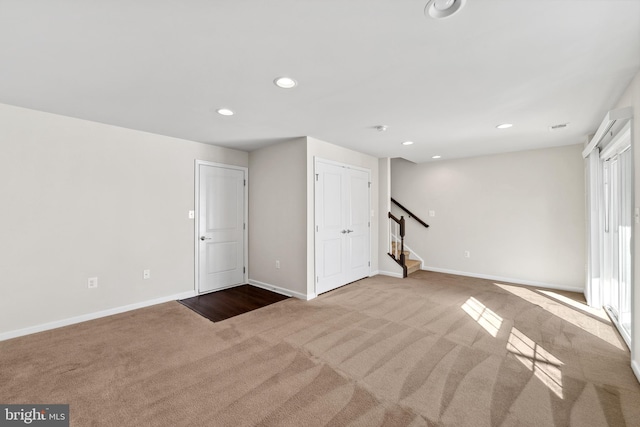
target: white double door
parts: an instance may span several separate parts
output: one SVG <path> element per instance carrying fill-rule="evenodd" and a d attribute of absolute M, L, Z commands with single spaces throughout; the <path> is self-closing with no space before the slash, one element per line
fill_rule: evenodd
<path fill-rule="evenodd" d="M 315 159 L 315 212 L 316 238 L 315 242 L 316 274 L 316 294 L 322 293 L 370 275 L 370 171 L 341 164 Z"/>
<path fill-rule="evenodd" d="M 198 292 L 204 293 L 245 283 L 246 235 L 246 169 L 229 166 L 212 164 L 198 161 L 196 165 L 197 183 L 197 227 L 196 244 Z"/>

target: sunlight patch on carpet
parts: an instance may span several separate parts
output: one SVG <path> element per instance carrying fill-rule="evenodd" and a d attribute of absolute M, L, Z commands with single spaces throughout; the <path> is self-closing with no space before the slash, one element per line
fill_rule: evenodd
<path fill-rule="evenodd" d="M 602 319 L 606 324 L 611 324 L 609 319 L 604 310 L 600 309 L 596 309 L 567 297 L 556 292 L 551 291 L 542 289 L 538 289 L 537 292 L 541 293 L 549 297 L 571 306 L 577 309 L 588 313 L 598 317 Z"/>
<path fill-rule="evenodd" d="M 563 399 L 561 366 L 564 364 L 561 361 L 516 328 L 514 327 L 511 331 L 507 345 L 507 350 L 513 354 L 522 364 L 530 370 L 553 392 L 560 398 Z"/>
<path fill-rule="evenodd" d="M 518 286 L 494 283 L 497 286 L 523 299 L 528 302 L 538 306 L 567 322 L 587 332 L 613 346 L 621 350 L 625 350 L 625 345 L 618 337 L 615 331 L 611 328 L 610 323 L 593 317 L 578 310 L 567 306 L 561 302 L 535 291 Z"/>
<path fill-rule="evenodd" d="M 461 307 L 466 313 L 495 338 L 502 324 L 503 319 L 475 298 L 471 296 Z"/>

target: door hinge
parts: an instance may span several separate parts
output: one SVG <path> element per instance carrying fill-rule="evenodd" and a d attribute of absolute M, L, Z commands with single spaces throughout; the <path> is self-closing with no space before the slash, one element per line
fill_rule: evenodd
<path fill-rule="evenodd" d="M 246 230 L 246 223 L 243 223 L 243 230 Z"/>
<path fill-rule="evenodd" d="M 316 232 L 320 231 L 319 230 L 319 228 L 317 224 L 316 226 Z"/>
<path fill-rule="evenodd" d="M 371 266 L 371 262 L 369 260 L 368 264 L 369 268 Z"/>
<path fill-rule="evenodd" d="M 371 188 L 371 184 L 373 183 L 369 182 L 368 183 L 368 188 Z"/>
<path fill-rule="evenodd" d="M 317 276 L 317 279 L 316 281 L 318 284 L 319 280 L 319 276 Z"/>
<path fill-rule="evenodd" d="M 316 178 L 316 181 L 320 180 L 319 179 L 319 174 L 315 174 Z"/>
<path fill-rule="evenodd" d="M 247 273 L 246 272 L 246 267 L 243 267 L 243 274 Z"/>
<path fill-rule="evenodd" d="M 370 222 L 368 222 L 368 227 L 370 227 Z"/>
<path fill-rule="evenodd" d="M 246 186 L 246 179 L 243 180 L 243 185 Z"/>

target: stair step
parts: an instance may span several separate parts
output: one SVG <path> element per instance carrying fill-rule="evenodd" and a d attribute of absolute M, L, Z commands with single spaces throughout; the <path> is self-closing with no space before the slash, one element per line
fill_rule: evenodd
<path fill-rule="evenodd" d="M 405 259 L 405 263 L 407 267 L 407 274 L 410 274 L 419 270 L 420 270 L 421 262 L 417 260 L 409 259 Z"/>
<path fill-rule="evenodd" d="M 410 274 L 416 271 L 420 270 L 421 264 L 419 260 L 410 259 L 411 252 L 407 250 L 404 251 L 405 259 L 405 263 L 407 267 L 407 273 Z M 394 240 L 392 243 L 392 255 L 396 255 L 396 246 L 400 244 Z M 397 253 L 397 256 L 399 260 L 399 253 Z"/>
<path fill-rule="evenodd" d="M 396 254 L 396 242 L 392 242 L 392 253 L 395 254 Z M 404 252 L 406 258 L 407 256 L 407 259 L 410 255 L 411 254 L 410 251 L 406 250 Z"/>

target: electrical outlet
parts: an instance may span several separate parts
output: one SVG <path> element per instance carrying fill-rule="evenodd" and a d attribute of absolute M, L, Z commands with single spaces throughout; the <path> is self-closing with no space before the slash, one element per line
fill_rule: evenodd
<path fill-rule="evenodd" d="M 188 219 L 194 219 L 195 217 L 195 211 L 191 210 L 189 210 L 188 213 Z"/>
<path fill-rule="evenodd" d="M 149 271 L 148 269 L 143 271 L 143 279 L 149 279 L 150 277 L 150 269 Z"/>
<path fill-rule="evenodd" d="M 276 259 L 275 264 L 276 269 L 280 269 L 280 262 L 281 261 L 277 260 Z"/>
<path fill-rule="evenodd" d="M 429 210 L 428 213 L 429 217 L 435 217 L 435 210 Z"/>
<path fill-rule="evenodd" d="M 466 258 L 470 258 L 470 251 L 464 251 L 464 257 Z"/>
<path fill-rule="evenodd" d="M 98 278 L 96 277 L 91 277 L 93 278 L 88 278 L 87 287 L 91 289 L 92 288 L 97 288 L 98 286 Z"/>

